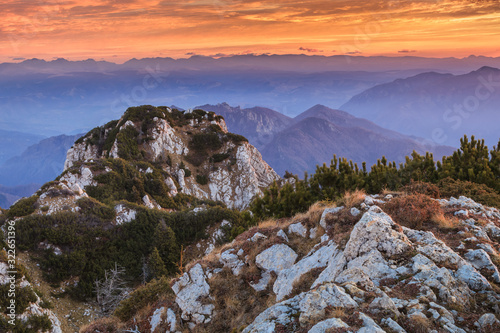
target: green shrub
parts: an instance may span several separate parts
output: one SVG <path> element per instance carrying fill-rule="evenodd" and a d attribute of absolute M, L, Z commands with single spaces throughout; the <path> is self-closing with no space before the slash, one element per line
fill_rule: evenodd
<path fill-rule="evenodd" d="M 113 207 L 107 206 L 96 200 L 92 198 L 82 198 L 77 201 L 78 206 L 81 208 L 81 214 L 86 215 L 93 215 L 105 221 L 109 221 L 115 218 L 115 211 Z"/>
<path fill-rule="evenodd" d="M 452 196 L 457 198 L 460 196 L 465 196 L 470 198 L 479 203 L 489 206 L 500 208 L 500 194 L 493 189 L 483 184 L 479 184 L 469 181 L 455 180 L 450 177 L 446 177 L 448 178 L 443 179 L 438 182 L 438 186 L 443 197 L 450 197 Z"/>
<path fill-rule="evenodd" d="M 26 216 L 33 213 L 37 207 L 36 204 L 39 197 L 40 196 L 34 195 L 32 196 L 27 198 L 23 198 L 19 200 L 12 206 L 10 208 L 7 213 L 8 218 L 21 217 Z"/>
<path fill-rule="evenodd" d="M 118 133 L 116 138 L 117 140 L 118 156 L 126 160 L 138 160 L 142 158 L 141 150 L 140 152 L 139 148 L 138 141 L 139 132 L 132 126 L 128 126 L 122 130 Z"/>
<path fill-rule="evenodd" d="M 196 177 L 196 182 L 201 185 L 205 185 L 208 184 L 208 177 L 206 175 L 202 175 L 198 174 Z"/>
<path fill-rule="evenodd" d="M 228 153 L 220 153 L 212 155 L 212 159 L 213 163 L 217 163 L 221 162 L 230 157 L 230 154 Z"/>
<path fill-rule="evenodd" d="M 248 142 L 248 139 L 241 135 L 232 133 L 226 133 L 226 137 L 234 143 L 237 144 L 239 144 L 243 142 Z"/>
<path fill-rule="evenodd" d="M 15 297 L 16 301 L 15 306 L 15 313 L 19 314 L 23 313 L 29 304 L 37 301 L 37 297 L 33 290 L 29 287 L 19 288 L 21 287 L 16 286 L 15 291 Z M 7 314 L 9 310 L 7 308 L 10 302 L 10 297 L 8 297 L 9 289 L 11 284 L 0 285 L 0 309 L 2 309 L 3 313 Z"/>
<path fill-rule="evenodd" d="M 167 278 L 163 277 L 157 280 L 154 280 L 145 285 L 140 287 L 131 293 L 129 297 L 121 302 L 115 310 L 114 315 L 121 319 L 123 321 L 129 321 L 137 312 L 137 311 L 143 308 L 147 305 L 156 302 L 159 298 L 173 293 L 168 282 Z"/>
<path fill-rule="evenodd" d="M 220 139 L 218 134 L 213 132 L 208 133 L 198 133 L 194 134 L 190 142 L 190 147 L 195 150 L 199 151 L 212 150 L 216 150 L 222 148 L 222 142 Z"/>
<path fill-rule="evenodd" d="M 35 315 L 30 316 L 26 321 L 22 321 L 18 319 L 15 320 L 14 325 L 11 325 L 7 320 L 7 318 L 0 316 L 0 332 L 21 333 L 30 333 L 47 332 L 52 329 L 52 324 L 47 314 L 39 316 Z"/>

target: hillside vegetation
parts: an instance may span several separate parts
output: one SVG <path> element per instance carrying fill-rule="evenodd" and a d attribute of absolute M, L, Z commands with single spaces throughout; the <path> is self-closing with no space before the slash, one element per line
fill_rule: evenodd
<path fill-rule="evenodd" d="M 32 197 L 20 200 L 8 210 L 0 212 L 0 226 L 15 220 L 17 250 L 28 252 L 44 273 L 44 279 L 55 288 L 50 300 L 68 296 L 75 300 L 88 301 L 101 296 L 98 286 L 106 285 L 108 276 L 119 275 L 120 292 L 111 295 L 115 301 L 109 306 L 98 300 L 100 315 L 105 317 L 84 328 L 81 332 L 115 332 L 126 329 L 133 332 L 154 332 L 155 328 L 215 332 L 238 331 L 240 327 L 252 324 L 258 314 L 286 299 L 310 292 L 311 283 L 318 278 L 336 251 L 344 251 L 357 237 L 353 232 L 363 215 L 375 214 L 398 233 L 399 238 L 408 237 L 403 255 L 404 262 L 390 262 L 395 265 L 410 265 L 416 254 L 418 240 L 406 228 L 431 231 L 454 247 L 458 244 L 449 237 L 450 233 L 463 232 L 463 243 L 474 228 L 455 218 L 457 205 L 465 202 L 485 214 L 487 220 L 476 220 L 485 233 L 494 235 L 498 226 L 498 211 L 462 199 L 437 202 L 436 198 L 467 196 L 484 205 L 500 207 L 500 146 L 489 150 L 482 141 L 463 137 L 460 150 L 438 162 L 434 162 L 432 154 L 420 155 L 415 153 L 399 166 L 383 158 L 368 171 L 365 163 L 360 166 L 335 156 L 330 165 L 317 166 L 316 173 L 301 180 L 288 172 L 283 182 L 242 136 L 228 133 L 222 117 L 200 110 L 187 113 L 167 108 L 144 106 L 129 109 L 121 119 L 92 130 L 70 149 L 63 174 L 54 181 L 46 184 Z M 312 257 L 319 263 L 301 262 L 308 271 L 287 284 L 293 291 L 271 290 L 273 284 L 281 285 L 279 270 L 255 263 L 259 254 L 277 244 L 290 247 L 295 255 L 290 266 Z M 313 327 L 317 319 L 284 322 L 272 327 L 284 332 Z M 494 308 L 477 309 L 465 295 L 462 304 L 453 304 L 460 313 L 472 310 L 477 317 Z M 400 281 L 385 281 L 396 293 L 410 285 L 408 275 L 386 276 Z M 341 317 L 351 326 L 361 328 L 359 313 L 348 310 Z M 245 206 L 256 195 L 247 209 L 228 208 L 230 203 L 244 197 Z M 489 272 L 485 275 L 494 291 L 498 283 Z M 365 302 L 377 296 L 364 286 Z M 393 193 L 395 197 L 368 196 L 364 193 Z M 411 328 L 417 324 L 400 319 L 399 325 Z M 206 195 L 212 190 L 228 194 L 224 197 Z M 60 324 L 50 312 L 50 324 L 56 328 Z M 491 257 L 497 268 L 499 259 L 495 251 Z M 496 247 L 497 236 L 491 236 L 490 245 Z M 328 315 L 338 310 L 333 306 L 324 312 Z M 252 170 L 252 178 L 246 178 L 245 170 Z M 379 287 L 379 278 L 370 281 Z M 290 310 L 299 316 L 294 304 Z M 248 198 L 249 187 L 254 193 Z"/>
<path fill-rule="evenodd" d="M 484 204 L 500 208 L 500 144 L 489 151 L 483 140 L 469 139 L 465 136 L 461 141 L 461 147 L 450 156 L 444 158 L 440 161 L 434 161 L 432 154 L 428 153 L 424 156 L 414 153 L 398 166 L 395 162 L 388 162 L 384 156 L 368 170 L 365 162 L 361 167 L 343 158 L 334 157 L 329 166 L 325 163 L 321 166 L 317 166 L 315 174 L 309 176 L 306 172 L 304 180 L 299 180 L 297 176 L 287 173 L 286 178 L 295 178 L 295 182 L 289 183 L 282 187 L 277 184 L 272 184 L 265 192 L 263 197 L 258 198 L 252 203 L 251 210 L 258 218 L 275 217 L 288 217 L 300 212 L 306 211 L 315 201 L 334 201 L 338 199 L 347 191 L 362 189 L 369 193 L 379 193 L 383 190 L 396 191 L 423 192 L 434 197 L 444 197 L 465 195 Z"/>

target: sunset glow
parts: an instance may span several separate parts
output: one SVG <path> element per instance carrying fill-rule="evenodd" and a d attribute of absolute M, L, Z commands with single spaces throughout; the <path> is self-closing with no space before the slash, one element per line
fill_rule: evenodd
<path fill-rule="evenodd" d="M 188 57 L 192 55 L 225 55 L 254 53 L 335 55 L 339 54 L 400 56 L 405 55 L 440 57 L 464 57 L 470 55 L 500 56 L 499 36 L 500 18 L 500 2 L 493 0 L 457 0 L 384 1 L 310 0 L 301 1 L 205 0 L 164 1 L 140 0 L 62 1 L 56 0 L 25 2 L 5 0 L 0 5 L 3 18 L 0 23 L 0 62 L 17 61 L 35 57 L 49 60 L 60 57 L 75 60 L 91 58 L 122 62 L 133 57 Z"/>

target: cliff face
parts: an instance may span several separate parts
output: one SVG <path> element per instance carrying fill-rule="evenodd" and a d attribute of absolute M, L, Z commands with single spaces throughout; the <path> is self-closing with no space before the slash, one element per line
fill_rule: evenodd
<path fill-rule="evenodd" d="M 254 196 L 261 193 L 261 188 L 266 187 L 280 178 L 262 158 L 258 150 L 247 142 L 245 138 L 229 133 L 223 118 L 200 110 L 185 114 L 168 108 L 162 109 L 150 107 L 143 107 L 140 112 L 129 111 L 118 121 L 93 130 L 71 148 L 68 152 L 64 167 L 65 171 L 60 180 L 67 182 L 70 188 L 76 184 L 82 189 L 89 185 L 98 186 L 98 182 L 94 181 L 95 176 L 115 171 L 111 165 L 103 169 L 95 168 L 98 163 L 107 157 L 116 159 L 121 158 L 128 161 L 153 163 L 161 174 L 161 180 L 169 189 L 169 195 L 174 196 L 181 192 L 202 199 L 207 199 L 224 202 L 228 207 L 240 209 L 246 208 Z M 143 173 L 153 173 L 153 168 L 144 168 Z M 142 193 L 141 196 L 148 195 L 153 193 Z"/>

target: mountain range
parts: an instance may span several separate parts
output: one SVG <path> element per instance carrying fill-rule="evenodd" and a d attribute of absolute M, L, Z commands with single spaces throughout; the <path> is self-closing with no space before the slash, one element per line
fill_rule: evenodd
<path fill-rule="evenodd" d="M 478 70 L 462 75 L 444 74 L 433 72 L 425 73 L 373 87 L 355 96 L 340 108 L 356 116 L 366 118 L 386 128 L 398 131 L 405 134 L 423 137 L 440 144 L 455 145 L 464 134 L 477 136 L 484 139 L 490 147 L 497 144 L 499 139 L 500 103 L 500 70 L 492 67 L 482 67 Z"/>
<path fill-rule="evenodd" d="M 355 117 L 346 112 L 329 108 L 318 104 L 293 118 L 287 117 L 273 110 L 259 107 L 246 109 L 230 106 L 226 103 L 214 105 L 204 105 L 197 107 L 204 110 L 213 111 L 224 116 L 229 130 L 247 137 L 251 143 L 260 149 L 265 160 L 281 175 L 288 171 L 302 176 L 304 171 L 313 172 L 317 165 L 330 162 L 334 154 L 354 161 L 361 167 L 361 162 L 366 162 L 368 167 L 376 163 L 378 158 L 384 155 L 390 161 L 402 162 L 414 150 L 421 154 L 430 151 L 438 159 L 453 152 L 453 148 L 439 145 L 428 145 L 425 140 L 408 136 L 383 128 L 368 120 Z"/>
<path fill-rule="evenodd" d="M 450 58 L 444 59 L 409 57 L 366 57 L 336 56 L 332 57 L 297 55 L 247 55 L 217 58 L 196 56 L 186 59 L 156 58 L 132 59 L 122 64 L 95 60 L 71 61 L 60 59 L 50 61 L 32 59 L 17 63 L 0 63 L 0 107 L 2 114 L 0 129 L 34 133 L 47 137 L 62 134 L 74 134 L 81 133 L 118 117 L 126 107 L 146 104 L 157 105 L 180 105 L 187 108 L 206 103 L 215 104 L 223 101 L 246 108 L 258 106 L 270 108 L 291 117 L 295 116 L 312 105 L 321 104 L 339 108 L 354 96 L 378 85 L 432 71 L 443 73 L 463 74 L 486 65 L 500 68 L 500 58 L 472 57 L 461 59 Z"/>
<path fill-rule="evenodd" d="M 335 154 L 339 157 L 344 157 L 356 163 L 361 167 L 361 162 L 366 162 L 368 168 L 384 155 L 389 161 L 401 162 L 414 151 L 423 154 L 428 151 L 433 153 L 436 159 L 451 154 L 454 148 L 438 145 L 428 145 L 425 140 L 412 137 L 381 127 L 370 121 L 355 117 L 346 112 L 329 108 L 322 105 L 317 105 L 292 118 L 271 109 L 262 107 L 245 108 L 231 107 L 227 102 L 214 105 L 206 104 L 197 107 L 197 109 L 214 112 L 223 116 L 230 131 L 244 136 L 261 152 L 264 159 L 279 175 L 283 175 L 288 171 L 301 177 L 305 171 L 311 173 L 315 171 L 317 165 L 328 164 Z M 21 155 L 12 158 L 0 165 L 0 184 L 7 186 L 18 186 L 28 184 L 42 184 L 55 178 L 63 169 L 66 152 L 80 135 L 68 136 L 63 135 L 42 140 L 37 144 L 27 148 Z M 7 207 L 20 197 L 9 195 L 4 199 L 4 207 Z"/>

